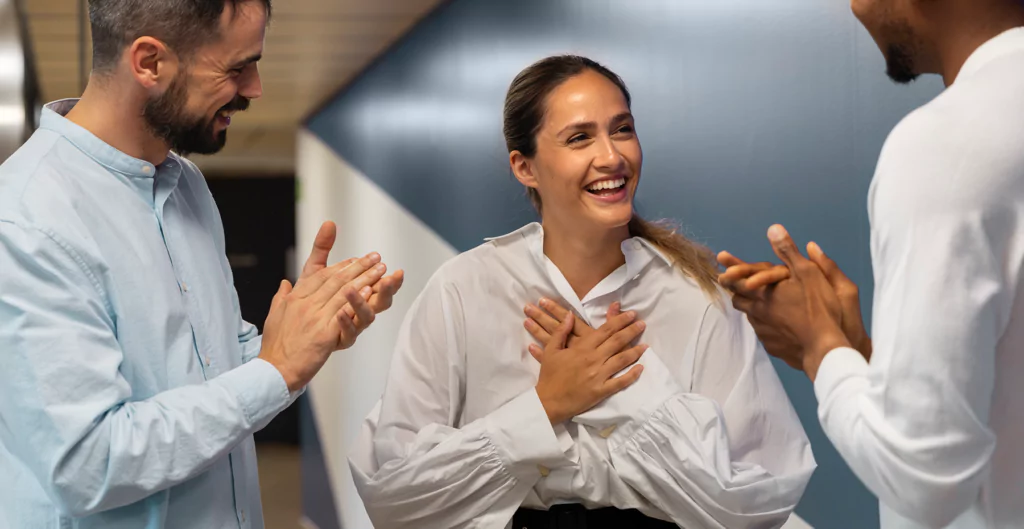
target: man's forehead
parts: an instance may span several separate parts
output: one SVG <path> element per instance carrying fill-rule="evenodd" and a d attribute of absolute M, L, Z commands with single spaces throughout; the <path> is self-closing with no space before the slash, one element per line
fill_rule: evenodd
<path fill-rule="evenodd" d="M 247 0 L 237 3 L 237 7 L 232 7 L 232 2 L 228 2 L 221 17 L 220 26 L 220 37 L 209 44 L 209 49 L 222 56 L 224 60 L 230 63 L 243 62 L 253 62 L 260 59 L 262 52 L 267 23 L 266 9 L 261 1 L 255 0 Z"/>
<path fill-rule="evenodd" d="M 228 2 L 221 14 L 219 25 L 222 34 L 237 33 L 251 34 L 256 33 L 264 33 L 269 22 L 267 10 L 263 2 L 256 0 L 243 0 L 238 2 Z"/>

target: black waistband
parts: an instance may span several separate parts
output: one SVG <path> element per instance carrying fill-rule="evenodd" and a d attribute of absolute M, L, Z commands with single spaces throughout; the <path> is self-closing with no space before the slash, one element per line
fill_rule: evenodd
<path fill-rule="evenodd" d="M 514 515 L 512 529 L 679 529 L 672 523 L 648 517 L 636 509 L 622 510 L 611 507 L 589 510 L 578 504 L 554 505 L 547 511 L 523 508 L 518 509 Z"/>

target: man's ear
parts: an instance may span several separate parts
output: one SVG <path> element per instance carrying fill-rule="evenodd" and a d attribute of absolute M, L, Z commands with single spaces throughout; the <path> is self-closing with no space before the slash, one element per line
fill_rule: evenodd
<path fill-rule="evenodd" d="M 145 36 L 135 40 L 125 52 L 129 70 L 136 81 L 146 89 L 151 89 L 161 86 L 166 87 L 175 77 L 180 66 L 177 55 L 163 42 L 153 37 Z"/>

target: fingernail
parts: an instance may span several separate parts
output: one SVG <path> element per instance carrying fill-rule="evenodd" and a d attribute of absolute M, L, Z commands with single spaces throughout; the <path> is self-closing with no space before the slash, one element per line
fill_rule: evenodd
<path fill-rule="evenodd" d="M 640 331 L 641 329 L 641 331 L 645 330 L 646 326 L 645 322 L 641 321 L 636 323 Z"/>
<path fill-rule="evenodd" d="M 537 324 L 531 319 L 527 319 L 525 322 L 526 327 L 531 328 L 532 328 Z"/>
<path fill-rule="evenodd" d="M 386 266 L 384 264 L 380 263 L 375 266 L 375 269 L 380 272 L 384 272 L 386 270 Z"/>
<path fill-rule="evenodd" d="M 367 286 L 365 286 L 360 290 L 360 294 L 361 294 L 365 297 L 371 295 L 372 291 L 371 287 Z"/>
<path fill-rule="evenodd" d="M 770 241 L 775 242 L 779 242 L 785 239 L 788 234 L 784 227 L 777 224 L 770 227 L 768 231 L 768 237 Z"/>
<path fill-rule="evenodd" d="M 637 314 L 635 311 L 630 311 L 626 313 L 629 318 L 631 319 L 636 318 Z"/>
<path fill-rule="evenodd" d="M 371 252 L 367 257 L 373 262 L 375 263 L 380 261 L 381 257 L 379 253 L 375 252 Z"/>
<path fill-rule="evenodd" d="M 541 298 L 539 301 L 539 305 L 543 307 L 550 303 L 548 299 L 546 298 Z"/>

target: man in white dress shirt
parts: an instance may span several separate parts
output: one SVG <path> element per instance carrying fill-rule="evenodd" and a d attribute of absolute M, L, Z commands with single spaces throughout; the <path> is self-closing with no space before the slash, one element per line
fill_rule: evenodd
<path fill-rule="evenodd" d="M 805 371 L 814 383 L 823 429 L 860 479 L 881 499 L 881 527 L 1024 528 L 1024 405 L 1024 294 L 1024 41 L 1024 0 L 854 0 L 854 10 L 886 55 L 890 77 L 905 83 L 924 73 L 942 74 L 948 90 L 907 117 L 892 131 L 881 154 L 869 198 L 872 255 L 875 277 L 873 341 L 861 323 L 857 289 L 815 243 L 808 244 L 806 259 L 781 225 L 770 228 L 768 237 L 785 266 L 747 264 L 723 252 L 719 261 L 729 267 L 720 280 L 735 292 L 734 306 L 746 312 L 769 352 Z"/>

